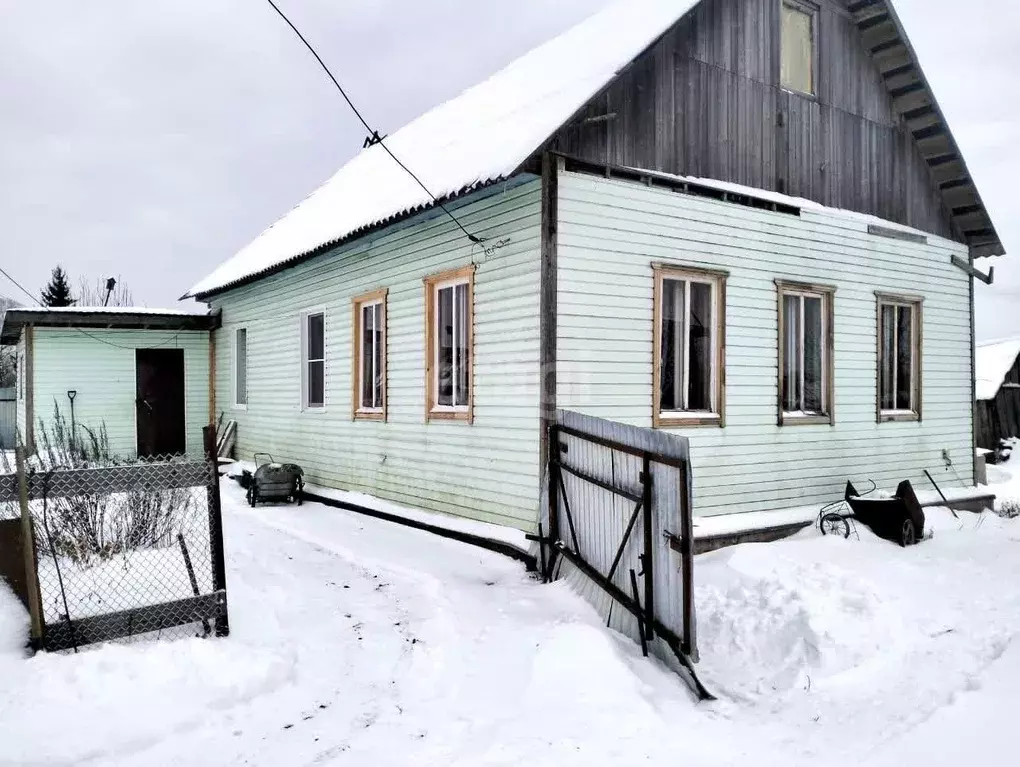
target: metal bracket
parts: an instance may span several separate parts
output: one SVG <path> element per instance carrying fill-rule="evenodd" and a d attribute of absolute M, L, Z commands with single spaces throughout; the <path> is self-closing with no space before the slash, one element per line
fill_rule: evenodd
<path fill-rule="evenodd" d="M 386 137 L 380 135 L 378 131 L 373 131 L 372 135 L 366 137 L 364 141 L 363 148 L 368 148 L 377 144 L 381 143 Z"/>
<path fill-rule="evenodd" d="M 990 267 L 987 275 L 979 271 L 970 263 L 957 256 L 952 256 L 951 259 L 952 264 L 966 273 L 970 276 L 982 282 L 987 285 L 992 285 L 994 280 L 994 266 Z"/>

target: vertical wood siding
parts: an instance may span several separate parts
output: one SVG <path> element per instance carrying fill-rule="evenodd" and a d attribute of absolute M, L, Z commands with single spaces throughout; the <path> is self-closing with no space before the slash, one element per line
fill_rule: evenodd
<path fill-rule="evenodd" d="M 557 133 L 551 148 L 597 162 L 723 180 L 808 198 L 826 205 L 863 212 L 945 236 L 953 236 L 950 216 L 911 135 L 895 112 L 887 89 L 842 1 L 820 2 L 819 61 L 816 98 L 791 93 L 779 88 L 779 33 L 781 0 L 706 0 L 586 107 L 580 118 Z"/>
<path fill-rule="evenodd" d="M 976 432 L 976 445 L 986 449 L 993 450 L 997 448 L 1000 440 L 1020 436 L 1020 387 L 1020 360 L 1016 360 L 1007 374 L 995 398 L 991 400 L 977 401 L 977 412 L 978 422 Z"/>
<path fill-rule="evenodd" d="M 727 270 L 726 427 L 674 429 L 690 439 L 697 514 L 708 515 L 818 504 L 840 497 L 847 478 L 862 486 L 869 477 L 888 490 L 905 477 L 926 488 L 923 468 L 952 486 L 958 475 L 944 471 L 941 452 L 948 449 L 962 483 L 972 483 L 972 424 L 968 277 L 949 263 L 951 255 L 965 255 L 965 247 L 933 236 L 927 246 L 867 234 L 867 220 L 805 209 L 800 217 L 686 195 L 633 182 L 565 172 L 560 179 L 558 317 L 558 407 L 640 426 L 652 425 L 652 262 Z M 777 427 L 778 349 L 776 278 L 835 285 L 835 425 Z M 923 422 L 876 424 L 877 327 L 875 291 L 924 295 Z"/>
<path fill-rule="evenodd" d="M 126 457 L 136 454 L 136 373 L 135 350 L 147 348 L 180 348 L 184 350 L 185 366 L 185 416 L 188 454 L 202 455 L 202 427 L 208 423 L 209 333 L 204 331 L 157 331 L 147 330 L 89 329 L 88 336 L 73 329 L 34 328 L 34 400 L 37 448 L 41 445 L 40 420 L 48 427 L 57 404 L 65 421 L 70 424 L 70 405 L 66 391 L 76 389 L 75 411 L 77 424 L 96 430 L 105 424 L 112 454 Z"/>
<path fill-rule="evenodd" d="M 312 483 L 360 492 L 421 508 L 533 529 L 538 519 L 540 182 L 533 180 L 457 207 L 457 216 L 473 234 L 486 238 L 485 249 L 468 241 L 447 218 L 433 216 L 335 250 L 259 282 L 212 298 L 213 307 L 223 311 L 223 327 L 216 332 L 216 400 L 227 417 L 237 420 L 237 455 L 250 461 L 253 451 L 269 451 L 276 459 L 300 463 Z M 474 424 L 435 420 L 425 424 L 425 332 L 424 277 L 476 262 L 474 287 Z M 388 422 L 351 420 L 351 298 L 377 289 L 387 289 Z M 299 315 L 310 309 L 325 311 L 326 403 L 322 412 L 301 411 Z M 248 361 L 248 409 L 232 409 L 234 330 L 247 327 Z"/>

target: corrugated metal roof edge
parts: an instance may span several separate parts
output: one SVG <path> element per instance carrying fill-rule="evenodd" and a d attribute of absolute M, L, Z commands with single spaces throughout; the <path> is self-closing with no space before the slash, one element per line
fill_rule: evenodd
<path fill-rule="evenodd" d="M 471 184 L 454 193 L 438 199 L 437 201 L 405 209 L 387 217 L 362 226 L 346 234 L 253 273 L 207 291 L 194 292 L 190 291 L 181 296 L 181 300 L 192 298 L 200 301 L 261 280 L 296 266 L 344 245 L 351 244 L 400 222 L 406 221 L 418 215 L 432 211 L 438 211 L 439 205 L 462 201 L 467 204 L 464 198 L 472 194 L 490 189 L 503 182 L 509 181 L 525 172 L 523 166 L 514 172 Z"/>

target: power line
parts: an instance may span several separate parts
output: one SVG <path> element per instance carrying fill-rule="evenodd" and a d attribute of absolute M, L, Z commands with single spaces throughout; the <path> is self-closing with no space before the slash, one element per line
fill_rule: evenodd
<path fill-rule="evenodd" d="M 120 345 L 106 340 L 90 333 L 79 327 L 71 325 L 70 327 L 89 338 L 96 341 L 118 349 L 129 351 L 133 351 L 137 347 L 129 347 Z M 0 273 L 24 294 L 41 307 L 45 309 L 48 308 L 37 298 L 25 288 L 0 266 Z M 158 348 L 169 345 L 177 341 L 181 331 L 177 331 L 169 340 L 149 348 Z"/>
<path fill-rule="evenodd" d="M 391 157 L 393 161 L 411 177 L 426 193 L 432 200 L 457 226 L 468 238 L 472 242 L 476 244 L 482 244 L 484 240 L 470 233 L 453 214 L 429 189 L 414 172 L 409 169 L 390 149 L 385 143 L 383 138 L 367 121 L 352 101 L 331 71 L 310 43 L 273 0 L 266 0 L 269 4 L 304 44 L 333 83 L 355 115 L 369 133 L 369 137 L 366 141 L 366 146 L 377 144 Z"/>

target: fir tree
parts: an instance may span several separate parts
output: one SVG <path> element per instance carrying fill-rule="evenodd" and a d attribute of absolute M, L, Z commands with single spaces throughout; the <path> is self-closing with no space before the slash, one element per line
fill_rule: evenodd
<path fill-rule="evenodd" d="M 43 305 L 49 307 L 64 307 L 73 305 L 75 302 L 72 295 L 66 272 L 58 265 L 52 272 L 51 280 L 41 295 L 41 300 Z"/>

